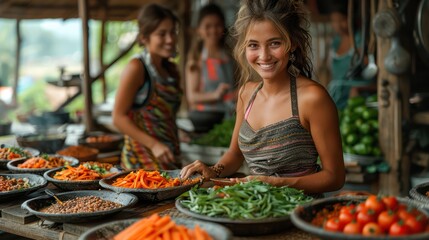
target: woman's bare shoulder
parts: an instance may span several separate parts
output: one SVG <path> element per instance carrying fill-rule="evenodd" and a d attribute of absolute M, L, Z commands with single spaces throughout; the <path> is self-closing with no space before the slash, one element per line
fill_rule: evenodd
<path fill-rule="evenodd" d="M 322 85 L 315 81 L 307 78 L 299 78 L 297 81 L 297 90 L 298 98 L 300 103 L 304 103 L 307 107 L 308 106 L 310 105 L 315 107 L 318 106 L 327 104 L 333 104 L 332 98 L 330 96 L 326 89 Z"/>
<path fill-rule="evenodd" d="M 247 82 L 242 86 L 240 88 L 240 94 L 243 98 L 244 99 L 249 99 L 251 95 L 255 92 L 257 87 L 259 86 L 260 82 L 250 81 L 248 82 Z"/>

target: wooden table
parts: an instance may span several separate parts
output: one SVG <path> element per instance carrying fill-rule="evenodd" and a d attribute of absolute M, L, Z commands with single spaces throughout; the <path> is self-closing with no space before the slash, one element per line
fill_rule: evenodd
<path fill-rule="evenodd" d="M 43 188 L 27 196 L 7 202 L 0 202 L 0 208 L 2 217 L 0 219 L 0 230 L 3 231 L 33 239 L 48 240 L 77 240 L 81 234 L 92 227 L 112 221 L 124 219 L 146 217 L 154 213 L 162 215 L 169 215 L 173 217 L 190 218 L 177 210 L 174 205 L 174 200 L 169 200 L 158 203 L 139 202 L 131 208 L 126 209 L 108 219 L 79 224 L 75 223 L 67 223 L 61 224 L 42 220 L 33 215 L 29 214 L 20 208 L 21 203 L 28 199 L 42 195 L 44 195 Z M 282 233 L 270 235 L 253 237 L 233 237 L 234 240 L 275 240 L 298 239 L 317 239 L 317 238 L 296 228 L 291 228 Z M 51 184 L 47 187 L 55 189 Z"/>

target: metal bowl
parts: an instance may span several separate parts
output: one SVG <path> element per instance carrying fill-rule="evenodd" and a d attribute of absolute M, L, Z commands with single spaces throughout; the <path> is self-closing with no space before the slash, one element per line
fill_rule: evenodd
<path fill-rule="evenodd" d="M 429 192 L 429 182 L 427 182 L 418 185 L 414 187 L 409 191 L 409 195 L 415 200 L 421 203 L 424 208 L 428 210 L 429 210 L 429 196 L 425 194 L 428 192 Z"/>
<path fill-rule="evenodd" d="M 106 188 L 116 192 L 122 192 L 131 193 L 140 198 L 138 199 L 154 202 L 156 202 L 176 197 L 190 189 L 198 183 L 183 185 L 175 187 L 164 188 L 154 189 L 147 189 L 141 188 L 137 189 L 133 188 L 127 188 L 112 186 L 113 183 L 117 178 L 126 176 L 128 174 L 133 171 L 126 171 L 115 175 L 111 177 L 100 180 L 99 184 L 104 188 Z M 175 178 L 180 176 L 180 169 L 178 170 L 161 170 L 159 171 L 167 173 L 170 177 Z M 196 178 L 200 175 L 195 175 L 191 178 Z"/>
<path fill-rule="evenodd" d="M 25 209 L 30 213 L 42 219 L 54 222 L 70 223 L 73 222 L 75 223 L 80 222 L 86 222 L 108 217 L 121 211 L 126 208 L 133 206 L 137 201 L 137 197 L 131 194 L 121 193 L 116 193 L 109 191 L 97 191 L 86 190 L 82 191 L 75 191 L 56 194 L 58 198 L 62 201 L 66 201 L 77 197 L 92 196 L 96 196 L 102 198 L 100 199 L 111 201 L 120 204 L 124 206 L 113 209 L 105 211 L 100 211 L 88 213 L 57 214 L 41 212 L 40 209 L 44 208 L 56 203 L 55 199 L 49 196 L 43 196 L 31 199 L 26 201 L 22 203 L 21 208 Z"/>
<path fill-rule="evenodd" d="M 99 132 L 93 132 L 95 133 L 90 133 L 83 138 L 79 139 L 78 142 L 81 145 L 87 146 L 88 147 L 97 149 L 101 152 L 109 152 L 119 150 L 121 145 L 122 145 L 124 139 L 123 135 L 119 134 L 110 134 Z M 89 142 L 87 141 L 88 137 L 98 137 L 101 136 L 107 136 L 111 138 L 111 141 L 101 142 Z"/>
<path fill-rule="evenodd" d="M 21 196 L 24 196 L 46 186 L 47 185 L 47 181 L 41 176 L 33 174 L 0 174 L 0 176 L 14 178 L 25 178 L 29 179 L 29 184 L 30 182 L 31 187 L 26 189 L 9 191 L 4 192 L 0 192 L 0 202 L 7 201 L 5 200 L 15 199 Z"/>
<path fill-rule="evenodd" d="M 13 160 L 26 159 L 26 157 L 21 157 L 23 158 L 7 159 L 0 159 L 0 169 L 7 169 L 7 163 Z M 40 151 L 36 149 L 27 147 L 24 148 L 20 148 L 28 152 L 32 157 L 37 156 L 40 154 Z M 9 146 L 4 146 L 7 147 L 11 147 Z"/>
<path fill-rule="evenodd" d="M 7 163 L 7 167 L 11 172 L 16 173 L 31 173 L 35 174 L 42 175 L 48 170 L 61 168 L 63 167 L 51 168 L 19 168 L 18 165 L 23 163 L 29 159 L 20 159 L 18 160 L 14 160 L 10 161 Z M 63 156 L 53 154 L 48 156 L 55 156 L 63 158 L 64 160 L 68 162 L 70 166 L 76 166 L 79 164 L 79 160 L 75 158 L 67 156 Z"/>
<path fill-rule="evenodd" d="M 57 172 L 62 170 L 65 168 L 57 168 L 50 170 L 46 171 L 43 175 L 45 179 L 49 182 L 50 182 L 59 188 L 63 190 L 69 191 L 72 190 L 72 191 L 77 190 L 96 190 L 101 189 L 101 187 L 99 183 L 100 180 L 74 180 L 76 181 L 70 180 L 60 180 L 56 179 L 53 177 L 56 173 Z M 118 171 L 115 167 L 110 170 L 113 172 Z"/>
<path fill-rule="evenodd" d="M 140 219 L 133 218 L 135 219 L 130 219 L 115 221 L 100 225 L 90 229 L 84 233 L 80 236 L 79 240 L 108 240 L 113 239 L 113 237 L 121 231 Z M 218 224 L 190 219 L 174 218 L 171 219 L 179 225 L 184 225 L 189 228 L 194 228 L 198 224 L 202 229 L 206 230 L 209 235 L 215 240 L 228 240 L 232 238 L 231 232 L 226 228 Z"/>
<path fill-rule="evenodd" d="M 420 240 L 429 239 L 429 232 L 411 235 L 399 236 L 374 236 L 352 235 L 348 235 L 343 233 L 324 230 L 323 228 L 312 225 L 311 222 L 317 212 L 325 208 L 328 208 L 334 204 L 339 203 L 346 204 L 352 202 L 356 203 L 363 202 L 368 197 L 364 196 L 344 196 L 342 197 L 334 197 L 316 200 L 310 203 L 299 206 L 295 209 L 291 216 L 292 222 L 295 226 L 306 232 L 313 234 L 323 239 L 356 240 L 366 239 L 371 240 Z M 404 204 L 418 208 L 427 216 L 429 215 L 417 202 L 411 199 L 398 198 L 398 201 Z"/>
<path fill-rule="evenodd" d="M 290 220 L 290 216 L 281 217 L 275 218 L 269 218 L 257 220 L 245 220 L 235 219 L 216 217 L 212 217 L 200 214 L 193 212 L 187 208 L 181 203 L 180 199 L 177 199 L 175 203 L 176 208 L 181 212 L 186 215 L 193 217 L 200 220 L 212 222 L 220 224 L 226 227 L 232 231 L 234 235 L 239 236 L 246 236 L 265 235 L 277 233 L 285 230 L 291 228 L 292 224 Z"/>
<path fill-rule="evenodd" d="M 344 153 L 343 155 L 345 163 L 346 162 L 356 162 L 360 164 L 358 165 L 366 166 L 371 165 L 377 162 L 382 160 L 382 158 L 380 157 L 373 156 L 369 156 L 357 155 L 348 153 Z"/>
<path fill-rule="evenodd" d="M 59 150 L 63 148 L 65 142 L 66 136 L 65 134 L 28 134 L 30 135 L 25 135 L 17 136 L 16 140 L 21 147 L 29 147 L 37 149 L 42 152 L 45 153 L 54 153 Z"/>

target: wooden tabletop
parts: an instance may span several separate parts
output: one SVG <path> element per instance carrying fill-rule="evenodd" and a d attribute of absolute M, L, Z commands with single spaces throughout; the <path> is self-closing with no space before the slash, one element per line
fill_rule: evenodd
<path fill-rule="evenodd" d="M 178 211 L 174 205 L 174 200 L 168 200 L 157 203 L 144 202 L 140 201 L 132 207 L 128 208 L 113 216 L 106 219 L 84 223 L 55 223 L 42 220 L 33 215 L 29 214 L 26 210 L 21 209 L 21 203 L 28 199 L 43 195 L 45 190 L 41 189 L 25 197 L 19 198 L 12 201 L 4 202 L 0 202 L 0 209 L 2 217 L 0 219 L 0 230 L 3 231 L 33 239 L 48 240 L 77 240 L 81 234 L 89 229 L 98 225 L 113 221 L 125 219 L 147 217 L 154 213 L 161 215 L 169 215 L 173 217 L 190 218 L 190 217 Z M 317 239 L 317 238 L 296 228 L 292 227 L 281 233 L 263 236 L 242 237 L 234 236 L 232 240 L 275 240 L 298 239 Z M 47 187 L 55 190 L 55 187 L 50 184 Z"/>

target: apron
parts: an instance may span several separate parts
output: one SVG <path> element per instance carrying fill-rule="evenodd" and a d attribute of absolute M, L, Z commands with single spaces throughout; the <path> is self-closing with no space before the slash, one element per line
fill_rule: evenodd
<path fill-rule="evenodd" d="M 139 169 L 152 170 L 180 168 L 180 149 L 176 119 L 176 114 L 180 105 L 182 94 L 178 80 L 171 77 L 165 79 L 159 76 L 154 66 L 151 64 L 150 55 L 146 50 L 138 57 L 145 66 L 145 83 L 136 94 L 132 109 L 129 112 L 129 117 L 141 130 L 168 146 L 174 155 L 176 160 L 175 164 L 165 164 L 154 157 L 151 150 L 125 134 L 124 145 L 121 155 L 122 166 L 127 169 Z"/>

